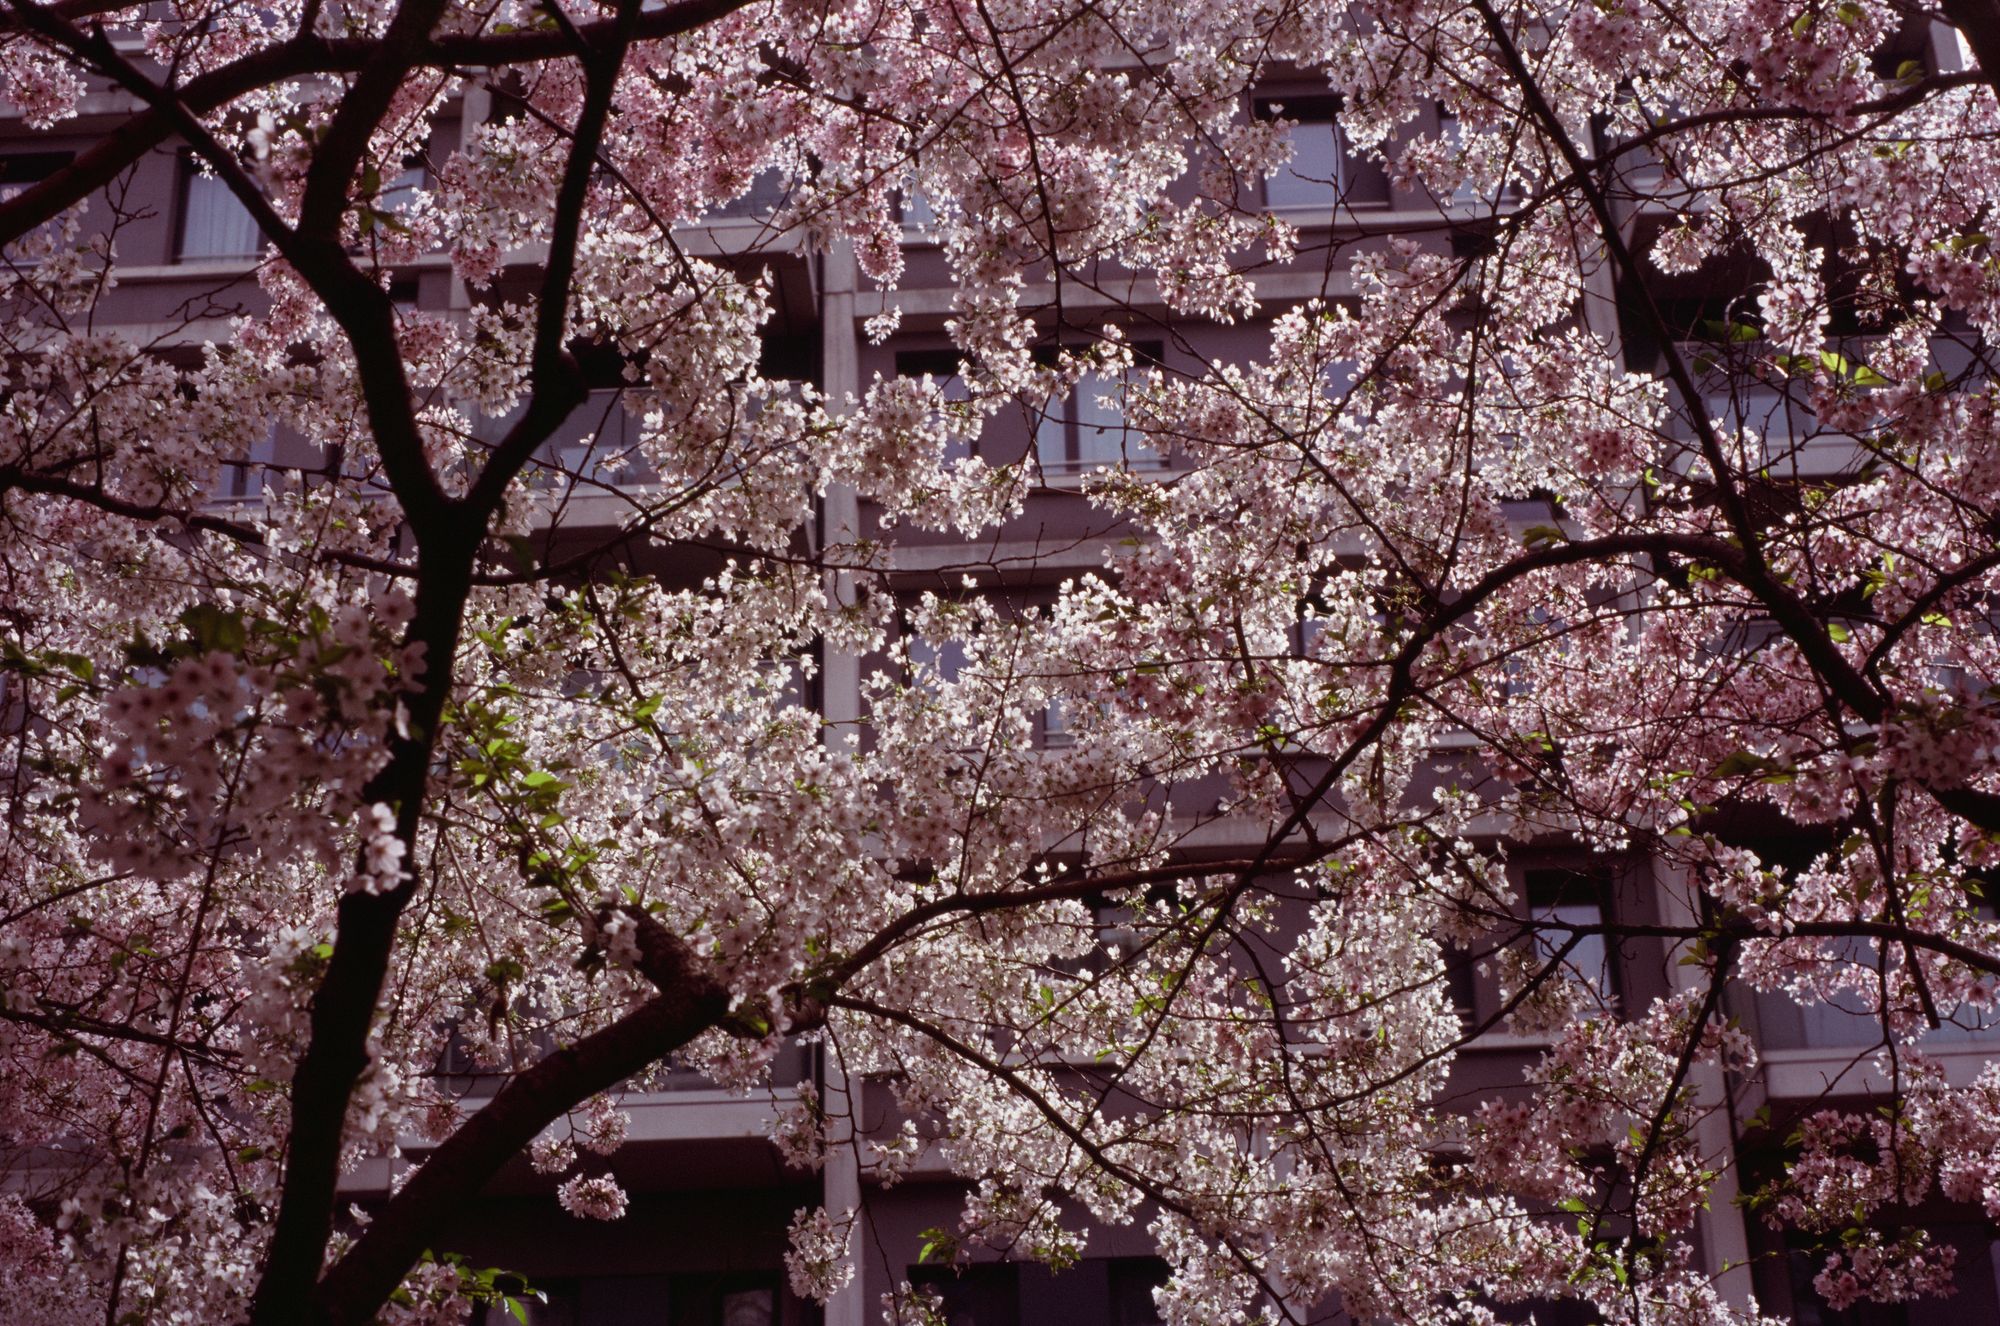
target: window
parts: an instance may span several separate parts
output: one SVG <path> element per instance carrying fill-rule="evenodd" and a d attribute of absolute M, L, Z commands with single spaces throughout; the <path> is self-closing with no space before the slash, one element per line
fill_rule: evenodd
<path fill-rule="evenodd" d="M 1444 988 L 1462 1027 L 1471 1028 L 1480 1016 L 1479 999 L 1479 983 L 1474 952 L 1469 949 L 1445 943 L 1442 947 Z"/>
<path fill-rule="evenodd" d="M 1067 396 L 1049 401 L 1037 414 L 1035 440 L 1037 459 L 1046 475 L 1067 475 L 1085 473 L 1100 467 L 1159 468 L 1165 463 L 1160 453 L 1124 423 L 1124 395 L 1149 362 L 1157 363 L 1162 352 L 1158 343 L 1134 347 L 1140 363 L 1136 368 L 1108 376 L 1088 373 Z"/>
<path fill-rule="evenodd" d="M 383 182 L 375 197 L 375 205 L 378 210 L 391 213 L 400 213 L 412 206 L 418 193 L 427 186 L 428 174 L 422 157 L 413 155 L 404 158 L 401 171 Z"/>
<path fill-rule="evenodd" d="M 1892 34 L 1876 46 L 1869 56 L 1871 70 L 1877 77 L 1886 81 L 1916 80 L 1938 72 L 1940 65 L 1933 35 L 1933 24 L 1928 15 L 1913 14 L 1904 18 Z M 1961 67 L 1971 67 L 1976 62 L 1968 61 Z"/>
<path fill-rule="evenodd" d="M 1929 1232 L 1935 1246 L 1955 1249 L 1956 1255 L 1947 1296 L 1921 1298 L 1904 1303 L 1877 1303 L 1865 1298 L 1844 1309 L 1829 1308 L 1813 1283 L 1824 1265 L 1829 1248 L 1812 1246 L 1798 1234 L 1786 1239 L 1782 1259 L 1773 1269 L 1784 1277 L 1791 1301 L 1789 1305 L 1770 1304 L 1798 1326 L 1958 1326 L 1962 1323 L 2000 1320 L 2000 1243 L 1994 1242 L 1992 1227 L 1943 1214 L 1933 1211 L 1913 1214 L 1913 1223 Z M 1893 1226 L 1883 1231 L 1893 1237 L 1899 1232 Z"/>
<path fill-rule="evenodd" d="M 897 377 L 921 377 L 928 374 L 936 381 L 941 398 L 946 402 L 963 402 L 970 399 L 970 390 L 961 373 L 963 363 L 955 350 L 900 351 L 895 358 Z M 946 445 L 944 458 L 947 463 L 972 456 L 975 452 L 974 439 L 953 431 Z"/>
<path fill-rule="evenodd" d="M 530 1276 L 534 1288 L 546 1296 L 546 1303 L 531 1297 L 518 1301 L 529 1326 L 777 1326 L 780 1318 L 777 1279 L 772 1273 L 615 1275 L 549 1280 Z M 492 1304 L 478 1320 L 482 1326 L 516 1326 L 516 1316 L 505 1306 Z"/>
<path fill-rule="evenodd" d="M 953 1269 L 928 1265 L 912 1266 L 909 1272 L 911 1285 L 931 1288 L 942 1300 L 941 1318 L 946 1326 L 1020 1326 L 1018 1267 L 1004 1263 L 989 1263 Z"/>
<path fill-rule="evenodd" d="M 1529 870 L 1525 881 L 1530 919 L 1560 926 L 1602 926 L 1608 918 L 1606 902 L 1610 881 L 1605 871 Z M 1609 946 L 1603 933 L 1582 935 L 1563 959 L 1568 972 L 1607 1005 L 1615 1003 L 1616 993 Z M 1538 960 L 1552 960 L 1573 935 L 1564 928 L 1537 929 L 1532 940 Z"/>
<path fill-rule="evenodd" d="M 1294 150 L 1291 160 L 1264 183 L 1267 206 L 1331 208 L 1345 194 L 1344 161 L 1336 121 L 1342 99 L 1329 95 L 1310 95 L 1260 101 L 1255 105 L 1258 118 L 1285 119 L 1296 122 L 1290 132 Z"/>
<path fill-rule="evenodd" d="M 907 646 L 913 683 L 941 682 L 948 684 L 956 681 L 963 672 L 968 663 L 964 642 L 957 640 L 948 640 L 939 646 L 913 634 L 908 637 Z"/>
<path fill-rule="evenodd" d="M 582 405 L 567 418 L 548 447 L 553 461 L 563 472 L 592 486 L 619 481 L 640 483 L 651 477 L 638 448 L 644 421 L 630 410 L 626 399 L 628 357 L 615 345 L 600 342 L 573 346 L 590 391 Z M 524 406 L 517 406 L 507 419 L 508 427 Z"/>
<path fill-rule="evenodd" d="M 1498 1303 L 1483 1298 L 1479 1301 L 1492 1312 L 1496 1321 L 1504 1323 L 1540 1326 L 1593 1326 L 1602 1319 L 1590 1304 L 1573 1299 L 1552 1299 L 1540 1298 L 1514 1303 Z"/>
<path fill-rule="evenodd" d="M 1508 190 L 1483 190 L 1469 177 L 1460 182 L 1449 196 L 1438 201 L 1450 206 L 1464 208 L 1489 208 L 1508 197 Z M 1455 152 L 1462 152 L 1467 144 L 1461 120 L 1448 109 L 1440 106 L 1438 114 L 1441 139 Z"/>
<path fill-rule="evenodd" d="M 1155 1257 L 1127 1257 L 1109 1260 L 1109 1271 L 1112 1326 L 1157 1326 L 1163 1319 L 1153 1297 L 1154 1290 L 1167 1283 L 1169 1268 L 1162 1259 Z"/>
<path fill-rule="evenodd" d="M 747 191 L 740 195 L 718 204 L 713 209 L 713 215 L 720 217 L 747 218 L 761 217 L 774 211 L 785 201 L 789 193 L 789 185 L 783 172 L 774 166 L 760 171 L 754 176 Z"/>
<path fill-rule="evenodd" d="M 935 210 L 927 196 L 910 180 L 901 191 L 899 205 L 900 221 L 905 227 L 928 231 L 935 229 L 937 219 Z"/>
<path fill-rule="evenodd" d="M 777 1326 L 778 1295 L 774 1277 L 758 1275 L 689 1275 L 675 1277 L 671 1286 L 672 1326 Z"/>
<path fill-rule="evenodd" d="M 579 433 L 558 442 L 554 448 L 558 465 L 566 472 L 580 479 L 608 482 L 636 452 L 642 421 L 625 408 L 622 391 L 615 389 L 596 388 L 590 391 L 584 405 L 566 421 L 565 427 L 580 426 Z"/>
<path fill-rule="evenodd" d="M 225 462 L 222 497 L 229 500 L 250 500 L 262 496 L 270 471 L 277 467 L 278 437 L 274 424 L 261 438 L 251 443 L 240 460 Z"/>
<path fill-rule="evenodd" d="M 38 152 L 0 156 L 0 202 L 8 201 L 65 166 L 73 159 L 73 154 L 66 152 Z M 37 229 L 36 233 L 52 233 L 52 222 Z"/>
<path fill-rule="evenodd" d="M 1466 1028 L 1508 1034 L 1511 1025 L 1499 1016 L 1504 1008 L 1501 977 L 1492 962 L 1498 946 L 1533 961 L 1537 971 L 1552 961 L 1574 935 L 1568 927 L 1600 927 L 1612 919 L 1614 868 L 1602 866 L 1584 869 L 1547 866 L 1528 869 L 1523 875 L 1510 872 L 1524 896 L 1510 921 L 1496 917 L 1492 925 L 1463 944 L 1445 943 L 1436 976 Z M 1563 958 L 1562 970 L 1551 973 L 1548 980 L 1563 980 L 1585 992 L 1586 1015 L 1592 1015 L 1591 1004 L 1612 1011 L 1620 998 L 1613 946 L 1603 933 L 1581 935 Z M 1482 898 L 1481 907 L 1497 907 L 1498 899 Z"/>
<path fill-rule="evenodd" d="M 199 170 L 192 156 L 183 157 L 183 192 L 175 259 L 182 262 L 256 259 L 261 253 L 265 239 L 251 215 L 220 177 Z"/>
<path fill-rule="evenodd" d="M 1075 733 L 1071 725 L 1065 700 L 1059 696 L 1048 701 L 1042 716 L 1042 746 L 1049 748 L 1058 748 L 1073 745 L 1075 741 Z"/>
<path fill-rule="evenodd" d="M 1753 993 L 1760 1040 L 1769 1049 L 1859 1050 L 1880 1043 L 1884 1034 L 1873 983 L 1882 959 L 1876 941 L 1859 935 L 1828 941 L 1826 965 L 1846 969 L 1846 975 L 1864 987 L 1843 989 L 1829 999 L 1801 1004 L 1783 990 Z M 1927 1052 L 1953 1046 L 1991 1046 L 2000 1041 L 2000 1011 L 1965 1003 L 1939 1007 L 1940 1026 L 1921 1031 L 1920 1044 Z"/>
<path fill-rule="evenodd" d="M 43 180 L 68 164 L 73 158 L 73 154 L 66 152 L 37 152 L 0 156 L 0 202 L 11 200 L 30 186 Z"/>

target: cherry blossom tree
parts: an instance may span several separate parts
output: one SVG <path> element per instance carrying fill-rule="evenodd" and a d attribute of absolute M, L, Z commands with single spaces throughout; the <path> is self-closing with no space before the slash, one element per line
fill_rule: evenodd
<path fill-rule="evenodd" d="M 863 1144 L 886 1179 L 928 1148 L 970 1182 L 958 1239 L 1077 1256 L 1070 1198 L 1099 1225 L 1144 1220 L 1174 1272 L 1158 1298 L 1170 1321 L 1301 1320 L 1334 1298 L 1359 1320 L 1490 1322 L 1496 1304 L 1572 1297 L 1618 1323 L 1756 1320 L 1695 1261 L 1688 1231 L 1733 1158 L 1703 1147 L 1701 1073 L 1748 1071 L 1756 1051 L 1722 1005 L 1730 985 L 1863 1003 L 1878 1022 L 1885 1101 L 1806 1117 L 1771 1175 L 1744 1179 L 1757 1218 L 1819 1240 L 1818 1286 L 1834 1304 L 1936 1291 L 1951 1259 L 1899 1214 L 1935 1193 L 2000 1217 L 2000 1067 L 1954 1082 L 1919 1043 L 1932 1027 L 1993 1008 L 1999 971 L 2000 727 L 1992 598 L 2000 562 L 2000 274 L 1986 230 L 2000 201 L 2000 10 L 1989 1 L 1413 0 L 1244 5 L 1157 0 L 617 0 L 613 3 L 4 0 L 4 96 L 36 125 L 101 128 L 70 164 L 0 203 L 8 316 L 0 453 L 5 682 L 0 1035 L 0 1286 L 37 1321 L 448 1320 L 492 1285 L 427 1252 L 447 1215 L 525 1152 L 579 1218 L 617 1218 L 626 1194 L 547 1130 L 568 1115 L 593 1150 L 620 1145 L 616 1090 L 675 1059 L 751 1089 L 787 1036 L 820 1038 L 853 1075 L 889 1083 L 913 1124 Z M 963 400 L 929 378 L 881 380 L 838 400 L 760 369 L 770 283 L 683 240 L 763 178 L 784 184 L 758 244 L 850 253 L 895 307 L 905 195 L 921 191 L 952 282 Z M 989 419 L 1128 369 L 1124 417 L 1171 466 L 1097 473 L 1086 494 L 1121 537 L 1104 569 L 1016 610 L 979 591 L 982 542 L 1037 495 L 1036 461 L 960 455 Z M 128 171 L 176 143 L 233 194 L 263 235 L 258 298 L 191 357 L 103 324 Z M 1257 199 L 1290 150 L 1286 119 L 1245 113 L 1260 84 L 1302 69 L 1340 93 L 1346 142 L 1434 213 L 1309 244 Z M 1551 838 L 1646 862 L 1656 914 L 1588 922 L 1527 915 L 1505 869 L 1510 849 Z M 1262 327 L 1256 356 L 1173 373 L 1139 363 L 1116 307 L 1140 280 L 1175 320 Z M 1549 1038 L 1527 1094 L 1467 1108 L 1444 1088 L 1467 1041 L 1503 1025 Z M 592 356 L 620 366 L 627 484 L 551 445 L 588 396 Z M 888 575 L 898 528 L 963 538 L 969 587 L 900 611 Z M 1641 940 L 1680 961 L 1671 990 L 1618 1010 L 1576 959 L 1580 946 Z M 209 500 L 274 423 L 323 457 L 246 506 Z M 794 1225 L 794 1282 L 837 1290 L 850 1214 L 809 1210 Z M 425 1159 L 362 1220 L 336 1195 L 342 1168 L 419 1138 Z M 403 307 L 392 274 L 433 254 L 476 294 L 460 318 Z M 877 659 L 855 724 L 799 702 L 829 654 Z M 1454 954 L 1492 964 L 1499 1008 L 1467 1020 L 1450 996 Z M 692 582 L 619 570 L 634 543 L 710 554 Z M 1320 266 L 1339 298 L 1259 302 L 1260 274 Z M 830 1120 L 809 1095 L 780 1138 L 801 1164 L 825 1154 Z M 478 1109 L 447 1089 L 448 1051 L 508 1074 Z M 1883 58 L 1932 24 L 1964 68 Z M 846 493 L 883 526 L 843 532 L 816 517 Z M 610 531 L 564 520 L 592 494 L 623 504 Z M 387 197 L 410 155 L 432 158 L 413 201 Z M 1072 739 L 1036 741 L 1054 703 Z"/>

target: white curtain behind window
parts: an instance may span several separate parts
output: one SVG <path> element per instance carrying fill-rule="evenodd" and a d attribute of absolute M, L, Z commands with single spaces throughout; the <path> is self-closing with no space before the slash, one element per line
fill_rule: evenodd
<path fill-rule="evenodd" d="M 1342 189 L 1342 164 L 1335 124 L 1331 118 L 1308 119 L 1302 118 L 1290 132 L 1295 152 L 1290 161 L 1266 182 L 1266 204 L 1275 207 L 1331 207 L 1339 199 Z"/>
<path fill-rule="evenodd" d="M 263 237 L 251 215 L 220 178 L 191 172 L 187 181 L 186 199 L 178 254 L 181 260 L 256 258 L 263 249 Z"/>

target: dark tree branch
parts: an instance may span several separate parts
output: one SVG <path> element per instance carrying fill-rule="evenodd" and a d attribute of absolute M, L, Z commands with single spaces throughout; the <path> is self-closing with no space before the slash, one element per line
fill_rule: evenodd
<path fill-rule="evenodd" d="M 412 70 L 422 62 L 433 29 L 445 11 L 447 0 L 403 0 L 387 27 L 374 54 L 339 99 L 333 116 L 315 145 L 301 201 L 298 232 L 301 240 L 317 245 L 338 245 L 340 226 L 350 202 L 348 191 L 372 138 Z"/>
<path fill-rule="evenodd" d="M 0 244 L 9 243 L 91 196 L 176 133 L 173 118 L 154 108 L 126 120 L 70 164 L 0 204 Z M 328 39 L 304 33 L 259 50 L 168 91 L 193 115 L 208 115 L 251 91 L 315 74 L 355 73 L 366 69 L 381 51 L 380 38 Z M 441 35 L 426 41 L 410 66 L 455 70 L 537 62 L 572 53 L 571 37 L 561 32 L 537 30 L 502 34 Z M 632 40 L 659 40 L 691 31 L 746 6 L 752 0 L 680 0 L 640 14 L 632 27 Z M 102 0 L 41 6 L 23 1 L 5 24 L 46 31 L 37 24 L 51 22 L 71 27 L 71 20 L 97 13 Z M 612 32 L 617 19 L 580 25 L 574 29 L 586 42 L 600 42 Z M 91 59 L 79 57 L 85 68 L 96 68 Z"/>
<path fill-rule="evenodd" d="M 571 1047 L 558 1050 L 508 1081 L 491 1102 L 464 1122 L 429 1158 L 375 1217 L 352 1248 L 325 1274 L 307 1315 L 292 1320 L 334 1326 L 368 1323 L 435 1237 L 440 1223 L 475 1195 L 506 1162 L 516 1156 L 550 1123 L 582 1102 L 650 1066 L 720 1020 L 729 1006 L 726 990 L 696 970 L 686 958 L 684 975 L 637 1009 Z"/>
<path fill-rule="evenodd" d="M 482 519 L 498 508 L 506 487 L 563 419 L 588 396 L 580 368 L 566 346 L 569 309 L 583 214 L 616 84 L 640 11 L 639 0 L 620 0 L 613 29 L 596 45 L 578 29 L 569 29 L 588 80 L 557 197 L 539 300 L 531 362 L 531 405 L 495 450 L 467 495 L 467 507 Z"/>
<path fill-rule="evenodd" d="M 320 236 L 324 223 L 296 232 L 280 218 L 233 153 L 226 149 L 185 102 L 144 74 L 100 32 L 84 34 L 22 0 L 6 0 L 18 15 L 46 38 L 72 51 L 148 104 L 201 155 L 253 217 L 262 232 L 305 279 L 344 332 L 356 359 L 370 425 L 388 479 L 421 546 L 436 536 L 449 517 L 444 496 L 426 460 L 395 328 L 393 304 L 376 278 L 357 269 L 337 239 Z M 330 231 L 337 235 L 345 194 L 338 200 Z"/>
<path fill-rule="evenodd" d="M 1820 616 L 1774 574 L 1764 559 L 1759 533 L 1741 496 L 1699 390 L 1682 355 L 1674 348 L 1671 330 L 1624 239 L 1604 191 L 1540 89 L 1505 24 L 1488 0 L 1472 0 L 1529 112 L 1572 171 L 1597 220 L 1603 242 L 1616 270 L 1629 278 L 1636 291 L 1636 308 L 1664 349 L 1668 376 L 1683 402 L 1715 481 L 1735 541 L 1705 555 L 1759 600 L 1835 698 L 1865 722 L 1878 727 L 1891 715 L 1887 696 L 1841 653 Z M 2000 833 L 2000 797 L 1970 789 L 1926 789 L 1940 804 L 1983 830 Z M 2000 40 L 2000 10 L 1992 0 L 1963 0 L 1980 10 L 1979 21 L 1992 20 L 1995 37 Z"/>
<path fill-rule="evenodd" d="M 1977 59 L 1980 73 L 2000 96 L 2000 4 L 1993 0 L 1941 0 L 1941 7 L 1948 22 L 1961 33 Z"/>

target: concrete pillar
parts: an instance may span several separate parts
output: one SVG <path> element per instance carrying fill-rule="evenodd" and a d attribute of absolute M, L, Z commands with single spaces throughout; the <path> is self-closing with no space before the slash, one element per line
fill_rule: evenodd
<path fill-rule="evenodd" d="M 1703 1159 L 1720 1172 L 1710 1191 L 1708 1208 L 1696 1215 L 1701 1264 L 1727 1302 L 1743 1310 L 1755 1306 L 1747 1226 L 1742 1208 L 1736 1203 L 1740 1190 L 1737 1172 L 1735 1101 L 1723 1072 L 1711 1063 L 1692 1067 L 1688 1078 L 1701 1114 L 1695 1128 L 1695 1139 Z M 1699 925 L 1693 886 L 1682 873 L 1656 861 L 1651 863 L 1656 919 L 1661 925 L 1682 927 Z M 1662 960 L 1673 990 L 1696 987 L 1708 978 L 1701 966 L 1680 964 L 1690 944 L 1679 942 L 1663 945 Z"/>
<path fill-rule="evenodd" d="M 859 389 L 859 347 L 855 321 L 856 268 L 851 248 L 843 242 L 821 259 L 821 384 L 834 410 Z M 832 1120 L 829 1153 L 823 1172 L 823 1203 L 831 1216 L 862 1209 L 862 1192 L 856 1128 L 860 1093 L 851 1088 L 836 1045 L 830 1038 L 823 1046 L 821 1087 L 823 1103 Z M 827 742 L 844 743 L 856 734 L 861 714 L 859 657 L 827 650 L 821 657 L 821 702 Z M 826 1307 L 824 1326 L 865 1326 L 869 1297 L 862 1273 L 862 1253 L 867 1238 L 858 1220 L 850 1238 L 847 1260 L 854 1274 Z M 835 486 L 822 498 L 818 536 L 821 549 L 852 543 L 859 535 L 858 497 L 850 487 Z M 851 572 L 830 570 L 828 590 L 835 602 L 853 603 L 855 590 Z"/>
<path fill-rule="evenodd" d="M 492 96 L 482 74 L 466 82 L 460 98 L 460 121 L 457 147 L 463 152 L 469 145 L 473 131 L 486 122 L 492 112 Z M 449 308 L 456 312 L 463 312 L 471 307 L 470 293 L 464 281 L 454 269 L 450 277 L 449 292 Z"/>
<path fill-rule="evenodd" d="M 833 410 L 840 411 L 847 396 L 859 394 L 859 344 L 855 321 L 856 266 L 851 248 L 843 242 L 821 258 L 820 328 L 822 349 L 821 382 Z M 840 741 L 853 732 L 860 717 L 859 658 L 828 651 L 822 659 L 821 694 L 829 740 Z M 820 511 L 819 546 L 823 549 L 854 542 L 860 535 L 857 495 L 851 488 L 836 484 L 823 496 Z M 829 572 L 829 592 L 837 602 L 852 603 L 855 594 L 852 574 L 844 571 Z"/>

